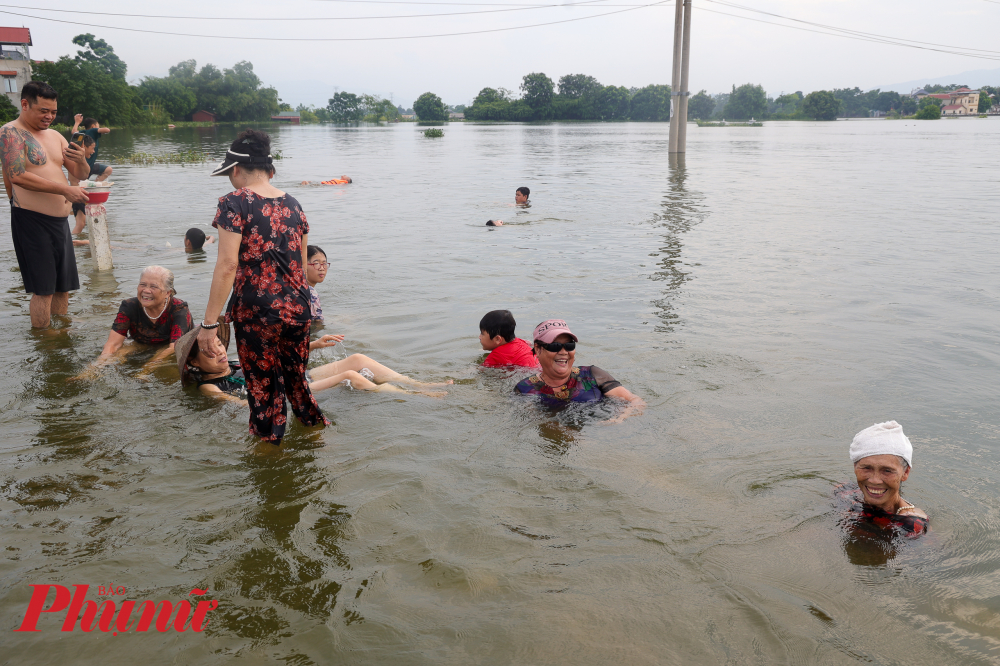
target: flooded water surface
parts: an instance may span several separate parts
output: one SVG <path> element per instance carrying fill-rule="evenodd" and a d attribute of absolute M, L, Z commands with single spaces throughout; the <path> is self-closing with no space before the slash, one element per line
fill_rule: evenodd
<path fill-rule="evenodd" d="M 53 331 L 33 334 L 9 232 L 0 232 L 0 350 L 6 361 L 0 417 L 0 603 L 2 663 L 369 664 L 992 664 L 1000 660 L 1000 410 L 997 398 L 1000 286 L 996 170 L 988 155 L 1000 136 L 1000 120 L 768 123 L 764 128 L 690 128 L 686 161 L 669 164 L 666 124 L 449 125 L 441 138 L 426 138 L 414 127 L 271 127 L 280 159 L 274 184 L 298 198 L 332 267 L 320 290 L 328 332 L 346 334 L 345 344 L 312 354 L 314 364 L 361 352 L 421 381 L 456 380 L 445 398 L 332 389 L 316 395 L 334 425 L 322 431 L 293 425 L 280 452 L 249 439 L 246 412 L 181 389 L 174 366 L 140 378 L 143 351 L 89 383 L 67 381 L 99 354 L 121 300 L 133 295 L 144 265 L 167 265 L 196 320 L 204 314 L 216 253 L 184 254 L 183 233 L 194 225 L 210 231 L 216 201 L 230 186 L 206 165 L 128 166 L 114 156 L 203 149 L 221 157 L 236 131 L 230 127 L 111 133 L 100 146 L 117 182 L 108 205 L 116 269 L 98 273 L 88 250 L 77 248 L 82 287 Z M 479 318 L 498 307 L 515 313 L 520 338 L 546 318 L 565 318 L 579 338 L 577 364 L 601 366 L 649 404 L 644 415 L 604 425 L 615 407 L 550 414 L 510 395 L 516 377 L 479 370 Z M 843 531 L 833 487 L 854 477 L 847 449 L 855 432 L 889 418 L 899 421 L 914 444 L 914 466 L 903 495 L 931 515 L 931 533 L 917 540 L 860 542 Z M 182 600 L 195 588 L 219 603 L 204 632 L 59 632 L 66 612 L 43 614 L 36 633 L 17 633 L 36 584 L 80 585 L 121 587 L 129 600 Z M 342 174 L 354 177 L 350 186 L 302 186 Z M 514 189 L 531 187 L 530 209 L 513 208 Z"/>

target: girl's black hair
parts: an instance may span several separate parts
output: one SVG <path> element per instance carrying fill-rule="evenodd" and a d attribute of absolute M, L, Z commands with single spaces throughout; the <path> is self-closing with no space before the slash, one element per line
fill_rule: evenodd
<path fill-rule="evenodd" d="M 486 332 L 491 339 L 499 335 L 508 343 L 515 338 L 515 332 L 516 322 L 512 314 L 509 310 L 494 310 L 484 315 L 480 322 L 480 330 Z"/>
<path fill-rule="evenodd" d="M 328 257 L 327 253 L 318 246 L 314 245 L 307 245 L 307 259 L 311 259 L 318 254 L 322 254 L 326 257 Z"/>

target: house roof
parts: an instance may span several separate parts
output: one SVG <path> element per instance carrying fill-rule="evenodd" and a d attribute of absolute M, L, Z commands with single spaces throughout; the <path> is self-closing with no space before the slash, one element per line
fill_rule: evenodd
<path fill-rule="evenodd" d="M 7 44 L 22 44 L 33 45 L 31 40 L 30 29 L 22 27 L 21 28 L 13 27 L 0 27 L 0 43 Z"/>
<path fill-rule="evenodd" d="M 965 87 L 962 87 L 958 88 L 954 91 L 952 92 L 967 92 L 971 91 L 969 88 Z"/>
<path fill-rule="evenodd" d="M 200 110 L 196 112 L 195 113 L 195 114 L 199 113 L 204 114 L 211 115 L 209 116 L 215 117 L 216 115 L 215 113 L 204 110 Z"/>
<path fill-rule="evenodd" d="M 950 95 L 949 94 L 941 93 L 938 93 L 934 94 L 930 94 L 929 97 L 940 99 L 950 99 Z"/>
<path fill-rule="evenodd" d="M 298 112 L 283 111 L 276 114 L 271 117 L 274 118 L 289 118 L 293 117 L 296 118 L 300 117 L 300 113 Z"/>

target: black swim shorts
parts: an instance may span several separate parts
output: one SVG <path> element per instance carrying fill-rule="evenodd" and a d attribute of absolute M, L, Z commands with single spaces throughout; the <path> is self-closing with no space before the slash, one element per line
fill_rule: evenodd
<path fill-rule="evenodd" d="M 90 177 L 95 175 L 99 176 L 104 173 L 108 166 L 100 163 L 95 162 L 90 169 Z"/>
<path fill-rule="evenodd" d="M 85 208 L 86 204 L 82 203 L 77 203 L 73 202 L 72 205 L 72 213 L 74 217 L 78 213 L 85 213 Z"/>
<path fill-rule="evenodd" d="M 12 238 L 24 286 L 26 292 L 39 295 L 50 295 L 57 293 L 78 290 L 80 286 L 68 219 L 64 217 L 55 217 L 17 207 L 11 206 L 11 222 Z"/>

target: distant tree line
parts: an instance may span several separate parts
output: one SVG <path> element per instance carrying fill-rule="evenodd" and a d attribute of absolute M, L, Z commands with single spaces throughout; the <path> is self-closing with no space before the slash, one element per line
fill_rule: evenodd
<path fill-rule="evenodd" d="M 518 98 L 512 91 L 502 88 L 483 88 L 470 106 L 464 109 L 465 119 L 472 120 L 517 121 L 557 120 L 626 120 L 659 121 L 669 120 L 670 108 L 670 85 L 650 85 L 640 89 L 602 84 L 591 76 L 580 74 L 565 75 L 558 80 L 558 87 L 545 73 L 530 73 L 523 77 Z"/>
<path fill-rule="evenodd" d="M 125 126 L 155 124 L 172 120 L 186 120 L 198 109 L 215 113 L 219 120 L 239 121 L 268 119 L 283 107 L 273 87 L 263 87 L 250 62 L 239 62 L 231 68 L 220 70 L 210 63 L 197 70 L 195 60 L 186 60 L 171 68 L 167 77 L 146 77 L 136 86 L 126 81 L 127 65 L 107 42 L 89 33 L 75 36 L 71 42 L 82 47 L 75 56 L 65 55 L 54 61 L 37 62 L 33 66 L 33 79 L 50 83 L 60 94 L 58 120 L 68 124 L 76 113 L 95 118 L 107 125 Z"/>
<path fill-rule="evenodd" d="M 918 101 L 910 96 L 891 91 L 871 90 L 866 92 L 857 87 L 840 89 L 814 91 L 805 96 L 801 90 L 769 98 L 762 86 L 748 83 L 738 87 L 734 85 L 730 93 L 710 95 L 704 90 L 691 97 L 688 104 L 688 118 L 693 119 L 721 119 L 744 120 L 748 119 L 797 120 L 801 119 L 830 120 L 840 117 L 854 118 L 869 117 L 874 111 L 905 116 L 921 113 L 933 115 L 936 111 L 923 111 L 927 106 L 935 106 L 939 118 L 941 101 L 928 97 Z M 985 114 L 993 103 L 988 94 L 1000 93 L 1000 89 L 984 85 L 981 89 L 978 111 Z M 923 89 L 932 94 L 969 86 L 953 85 L 928 85 Z"/>

